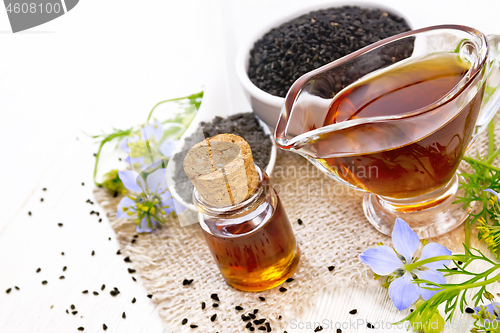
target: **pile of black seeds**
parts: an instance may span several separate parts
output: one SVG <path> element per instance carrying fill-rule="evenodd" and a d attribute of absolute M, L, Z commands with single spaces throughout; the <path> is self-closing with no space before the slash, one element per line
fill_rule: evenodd
<path fill-rule="evenodd" d="M 264 131 L 264 130 L 253 113 L 250 112 L 237 114 L 224 118 L 217 116 L 210 122 L 203 122 L 200 124 L 205 138 L 225 133 L 236 134 L 246 140 L 250 146 L 255 164 L 256 164 L 264 170 L 269 163 L 272 146 L 271 138 Z M 192 195 L 194 187 L 183 169 L 183 161 L 189 149 L 202 140 L 196 130 L 193 135 L 186 138 L 182 150 L 173 157 L 175 164 L 175 187 L 178 194 L 182 197 L 185 202 L 192 203 Z"/>
<path fill-rule="evenodd" d="M 284 97 L 294 81 L 304 74 L 353 52 L 368 45 L 388 37 L 411 29 L 403 18 L 379 9 L 367 9 L 354 6 L 344 6 L 315 11 L 299 17 L 283 24 L 273 29 L 256 42 L 250 53 L 248 75 L 251 81 L 259 88 L 275 96 Z"/>

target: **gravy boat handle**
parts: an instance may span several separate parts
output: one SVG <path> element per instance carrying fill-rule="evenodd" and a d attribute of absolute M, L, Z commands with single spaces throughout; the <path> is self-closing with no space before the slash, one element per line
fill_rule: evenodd
<path fill-rule="evenodd" d="M 489 46 L 489 53 L 486 68 L 487 72 L 486 85 L 484 93 L 482 105 L 477 119 L 474 132 L 473 137 L 469 144 L 469 147 L 488 125 L 500 107 L 500 35 L 489 35 L 487 38 Z"/>

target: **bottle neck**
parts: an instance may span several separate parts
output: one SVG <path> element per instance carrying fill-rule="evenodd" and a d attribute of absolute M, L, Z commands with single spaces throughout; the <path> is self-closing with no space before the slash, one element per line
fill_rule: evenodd
<path fill-rule="evenodd" d="M 243 213 L 246 213 L 254 207 L 258 206 L 262 200 L 266 197 L 269 189 L 269 178 L 265 172 L 255 164 L 256 171 L 259 176 L 259 184 L 251 194 L 244 200 L 233 205 L 225 206 L 214 206 L 207 203 L 199 193 L 196 188 L 194 188 L 193 197 L 193 202 L 198 211 L 204 215 L 215 216 L 239 215 Z"/>

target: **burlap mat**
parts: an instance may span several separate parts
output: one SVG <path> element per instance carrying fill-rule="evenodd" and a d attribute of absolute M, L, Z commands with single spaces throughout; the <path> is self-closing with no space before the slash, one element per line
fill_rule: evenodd
<path fill-rule="evenodd" d="M 175 332 L 219 332 L 230 333 L 247 331 L 241 316 L 258 308 L 257 319 L 265 318 L 271 325 L 273 331 L 282 331 L 290 319 L 298 317 L 311 303 L 316 293 L 323 288 L 335 288 L 351 286 L 379 286 L 379 282 L 374 282 L 372 272 L 361 263 L 358 256 L 363 251 L 379 242 L 391 244 L 390 238 L 376 231 L 365 219 L 362 208 L 362 193 L 351 190 L 336 183 L 321 173 L 303 158 L 293 153 L 280 151 L 272 179 L 288 214 L 302 253 L 301 259 L 293 282 L 283 284 L 287 292 L 280 292 L 279 288 L 259 293 L 243 292 L 236 290 L 225 283 L 206 245 L 199 224 L 182 227 L 173 219 L 151 234 L 139 235 L 134 244 L 135 227 L 133 222 L 116 218 L 116 208 L 121 198 L 114 198 L 104 189 L 95 189 L 95 198 L 104 209 L 120 243 L 122 253 L 130 258 L 148 292 L 153 295 L 152 301 L 158 305 L 160 315 L 169 329 Z M 462 226 L 453 232 L 433 240 L 459 252 L 464 235 Z M 487 134 L 483 133 L 468 153 L 474 156 L 477 149 L 484 155 L 487 148 Z M 183 279 L 194 279 L 190 285 L 183 286 Z M 210 299 L 215 292 L 221 302 Z M 497 134 L 500 123 L 497 116 L 495 120 Z M 244 307 L 243 311 L 234 310 L 236 306 Z M 185 317 L 188 321 L 187 325 L 180 324 Z M 304 222 L 301 226 L 296 222 L 299 218 Z M 202 310 L 202 302 L 206 302 L 206 308 Z M 214 322 L 209 318 L 217 314 Z M 198 325 L 195 330 L 189 325 Z M 220 304 L 216 309 L 213 303 Z"/>

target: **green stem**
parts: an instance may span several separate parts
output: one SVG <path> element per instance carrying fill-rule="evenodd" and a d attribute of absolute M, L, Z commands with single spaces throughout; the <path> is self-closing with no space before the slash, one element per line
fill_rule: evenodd
<path fill-rule="evenodd" d="M 494 151 L 494 128 L 493 121 L 490 121 L 489 125 L 488 126 L 488 136 L 489 140 L 488 149 L 488 158 L 489 158 L 493 155 Z"/>
<path fill-rule="evenodd" d="M 166 100 L 158 102 L 152 109 L 149 114 L 147 120 L 148 123 L 153 113 L 157 106 L 158 106 L 165 103 L 174 101 L 178 101 L 186 99 L 196 98 L 201 97 L 203 96 L 203 92 L 201 92 L 187 96 L 176 98 Z"/>
<path fill-rule="evenodd" d="M 500 154 L 500 151 L 495 152 L 486 162 L 484 162 L 479 160 L 466 156 L 462 159 L 470 163 L 475 163 L 490 169 L 495 171 L 500 172 L 500 168 L 495 167 L 489 164 L 488 165 L 488 160 L 489 160 L 493 157 L 494 158 Z"/>
<path fill-rule="evenodd" d="M 459 284 L 455 286 L 446 289 L 449 291 L 450 290 L 457 290 L 470 289 L 485 286 L 497 281 L 500 280 L 500 273 L 493 277 L 494 278 L 488 279 L 483 281 L 470 284 Z M 496 268 L 494 269 L 499 269 L 498 265 L 494 267 Z"/>
<path fill-rule="evenodd" d="M 463 261 L 464 259 L 464 255 L 445 255 L 441 256 L 438 256 L 425 259 L 417 261 L 414 263 L 404 265 L 404 269 L 407 271 L 410 271 L 423 265 L 437 261 L 448 260 L 452 260 Z"/>
<path fill-rule="evenodd" d="M 491 156 L 489 156 L 489 158 L 484 162 L 491 164 L 496 157 L 500 154 L 500 149 L 497 150 L 493 152 Z"/>
<path fill-rule="evenodd" d="M 98 163 L 101 151 L 105 143 L 109 141 L 105 140 L 103 140 L 100 145 L 97 153 L 96 153 L 94 169 L 93 176 L 93 180 L 96 186 L 101 187 L 102 187 L 102 183 L 98 183 L 96 180 L 96 176 L 97 172 Z"/>

